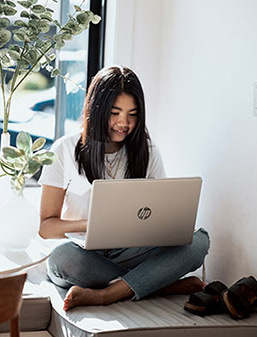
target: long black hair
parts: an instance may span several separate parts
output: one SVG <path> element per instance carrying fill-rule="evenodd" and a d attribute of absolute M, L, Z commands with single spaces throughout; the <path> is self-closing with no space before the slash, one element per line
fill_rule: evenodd
<path fill-rule="evenodd" d="M 122 92 L 133 96 L 136 102 L 137 108 L 137 122 L 135 127 L 131 133 L 124 139 L 127 155 L 127 166 L 124 178 L 145 178 L 149 159 L 148 141 L 150 141 L 149 135 L 145 123 L 145 103 L 143 90 L 140 82 L 136 74 L 131 70 L 127 68 L 119 66 L 112 66 L 114 67 L 104 68 L 97 73 L 90 85 L 85 99 L 84 112 L 84 124 L 83 133 L 75 148 L 75 158 L 78 165 L 79 174 L 85 174 L 91 184 L 93 180 L 104 178 L 105 166 L 104 162 L 105 148 L 105 143 L 109 142 L 108 124 L 112 107 L 114 101 Z"/>

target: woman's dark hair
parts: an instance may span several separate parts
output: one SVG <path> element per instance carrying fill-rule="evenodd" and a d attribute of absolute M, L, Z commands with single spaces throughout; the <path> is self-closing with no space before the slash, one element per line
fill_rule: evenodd
<path fill-rule="evenodd" d="M 93 180 L 104 178 L 105 166 L 104 162 L 105 148 L 105 143 L 109 142 L 108 124 L 110 115 L 114 100 L 122 93 L 125 93 L 133 96 L 137 106 L 137 123 L 131 134 L 126 137 L 124 141 L 127 153 L 127 166 L 124 178 L 145 178 L 148 164 L 149 156 L 148 144 L 149 136 L 145 124 L 145 105 L 143 89 L 137 75 L 131 70 L 127 68 L 118 66 L 112 66 L 114 67 L 104 68 L 97 73 L 90 85 L 85 99 L 84 112 L 84 130 L 82 136 L 78 142 L 75 149 L 75 158 L 78 164 L 78 168 L 79 174 L 85 174 L 91 184 Z"/>

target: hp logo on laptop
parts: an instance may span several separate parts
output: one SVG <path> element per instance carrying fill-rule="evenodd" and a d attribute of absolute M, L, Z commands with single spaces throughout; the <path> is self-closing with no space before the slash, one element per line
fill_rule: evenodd
<path fill-rule="evenodd" d="M 149 218 L 150 217 L 152 212 L 150 208 L 148 207 L 143 207 L 139 209 L 137 213 L 137 217 L 141 220 L 145 220 Z"/>

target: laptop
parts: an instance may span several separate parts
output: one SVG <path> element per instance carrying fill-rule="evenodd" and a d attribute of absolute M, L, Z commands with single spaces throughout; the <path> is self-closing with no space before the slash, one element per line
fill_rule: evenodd
<path fill-rule="evenodd" d="M 140 179 L 106 180 L 95 180 L 92 185 L 92 191 L 89 206 L 89 212 L 87 229 L 87 233 L 65 233 L 66 236 L 82 247 L 89 250 L 150 246 L 173 246 L 190 244 L 192 241 L 196 220 L 202 181 L 201 177 L 193 177 L 191 178 Z"/>

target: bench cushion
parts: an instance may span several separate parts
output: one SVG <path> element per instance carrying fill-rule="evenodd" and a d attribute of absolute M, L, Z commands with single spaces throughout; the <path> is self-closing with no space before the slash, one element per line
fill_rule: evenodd
<path fill-rule="evenodd" d="M 26 295 L 24 293 L 23 300 L 20 315 L 20 331 L 32 331 L 47 330 L 51 317 L 51 307 L 50 298 L 47 296 L 42 296 L 34 294 Z M 8 323 L 0 324 L 0 332 L 9 332 L 9 327 Z"/>
<path fill-rule="evenodd" d="M 52 313 L 52 317 L 49 330 L 54 336 L 63 337 L 77 336 L 80 337 L 94 337 L 98 336 L 113 337 L 152 337 L 156 336 L 161 337 L 171 336 L 176 337 L 188 336 L 193 337 L 201 337 L 206 336 L 210 337 L 223 336 L 240 337 L 244 335 L 248 337 L 253 337 L 257 335 L 257 313 L 253 313 L 251 317 L 243 320 L 235 321 L 227 314 L 199 317 L 184 311 L 183 306 L 188 296 L 180 295 L 161 297 L 156 295 L 140 301 L 134 301 L 128 300 L 110 305 L 106 306 L 92 306 L 76 307 L 65 313 L 62 308 L 65 290 L 56 286 L 50 285 L 53 288 L 50 295 L 53 308 Z"/>

